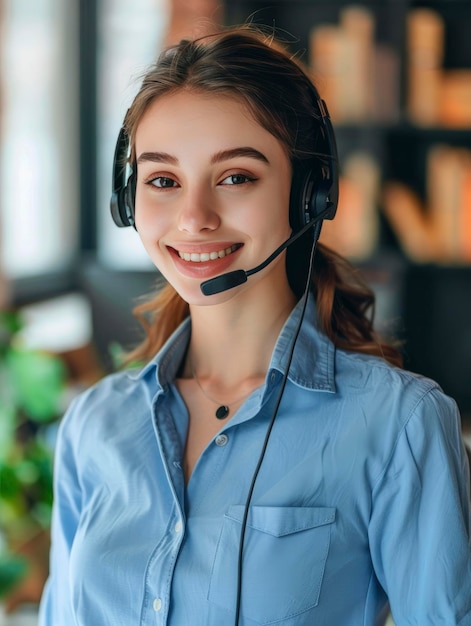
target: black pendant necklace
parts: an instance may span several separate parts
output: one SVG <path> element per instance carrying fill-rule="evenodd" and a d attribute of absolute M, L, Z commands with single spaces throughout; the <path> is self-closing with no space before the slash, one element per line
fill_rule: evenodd
<path fill-rule="evenodd" d="M 216 410 L 215 414 L 216 418 L 221 420 L 226 418 L 229 414 L 229 407 L 226 405 L 220 405 Z"/>
<path fill-rule="evenodd" d="M 229 416 L 230 412 L 230 404 L 226 404 L 222 404 L 210 396 L 205 390 L 200 382 L 198 377 L 193 367 L 191 365 L 192 374 L 195 381 L 197 385 L 205 397 L 217 406 L 215 413 L 215 417 L 220 420 L 224 420 Z M 248 394 L 244 394 L 244 395 L 236 400 L 231 404 L 235 404 L 241 401 Z"/>

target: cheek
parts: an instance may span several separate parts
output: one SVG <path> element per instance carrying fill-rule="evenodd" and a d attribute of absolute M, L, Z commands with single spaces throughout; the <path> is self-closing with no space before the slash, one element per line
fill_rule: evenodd
<path fill-rule="evenodd" d="M 280 194 L 277 198 L 273 198 L 272 203 L 272 211 L 269 220 L 270 228 L 277 228 L 279 232 L 289 235 L 291 231 L 289 209 L 289 202 L 290 198 L 289 192 Z"/>
<path fill-rule="evenodd" d="M 150 240 L 154 241 L 159 238 L 165 230 L 166 226 L 165 216 L 163 211 L 159 211 L 155 204 L 144 200 L 143 196 L 139 194 L 136 194 L 135 217 L 136 228 L 140 236 L 144 243 Z"/>
<path fill-rule="evenodd" d="M 277 180 L 271 179 L 269 183 L 264 185 L 263 189 L 257 196 L 253 204 L 251 216 L 257 222 L 259 226 L 263 224 L 271 230 L 275 230 L 283 232 L 287 229 L 290 230 L 289 221 L 290 187 L 290 180 L 284 180 L 284 176 L 282 180 Z"/>
<path fill-rule="evenodd" d="M 291 175 L 291 173 L 284 172 L 273 189 L 273 193 L 271 195 L 271 201 L 272 211 L 270 219 L 271 228 L 276 223 L 281 232 L 290 233 L 291 231 L 289 210 L 290 210 Z"/>

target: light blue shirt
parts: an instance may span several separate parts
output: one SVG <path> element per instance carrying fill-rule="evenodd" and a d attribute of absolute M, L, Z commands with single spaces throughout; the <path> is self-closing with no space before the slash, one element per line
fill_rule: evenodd
<path fill-rule="evenodd" d="M 381 624 L 388 597 L 397 626 L 471 626 L 471 575 L 469 475 L 456 406 L 434 382 L 393 367 L 378 358 L 339 350 L 315 328 L 314 302 L 310 301 L 291 365 L 287 384 L 253 495 L 245 539 L 241 609 L 243 626 L 371 626 Z M 244 504 L 280 386 L 300 308 L 298 304 L 278 338 L 264 385 L 252 394 L 204 450 L 186 487 L 182 464 L 188 418 L 186 407 L 173 383 L 189 342 L 190 320 L 185 320 L 152 362 L 138 373 L 120 373 L 106 378 L 75 401 L 62 422 L 57 447 L 55 473 L 55 504 L 52 534 L 51 571 L 41 604 L 40 626 L 233 626 L 236 597 L 237 560 Z"/>

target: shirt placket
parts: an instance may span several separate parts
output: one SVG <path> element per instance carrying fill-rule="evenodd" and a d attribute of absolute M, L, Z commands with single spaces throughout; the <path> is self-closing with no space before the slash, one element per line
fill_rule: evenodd
<path fill-rule="evenodd" d="M 172 580 L 175 566 L 184 536 L 185 528 L 184 503 L 184 479 L 181 464 L 182 453 L 180 440 L 164 394 L 156 397 L 153 410 L 154 426 L 160 452 L 166 471 L 167 482 L 170 498 L 165 500 L 172 503 L 169 507 L 167 529 L 149 560 L 146 574 L 145 597 L 142 626 L 167 624 L 169 610 Z M 161 506 L 162 502 L 156 502 L 156 506 Z"/>

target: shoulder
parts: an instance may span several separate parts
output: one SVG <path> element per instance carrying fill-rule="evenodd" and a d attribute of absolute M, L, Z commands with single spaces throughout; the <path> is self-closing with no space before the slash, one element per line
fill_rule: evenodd
<path fill-rule="evenodd" d="M 133 371 L 123 371 L 106 376 L 97 383 L 81 393 L 72 400 L 69 407 L 61 421 L 59 434 L 62 438 L 67 437 L 78 442 L 84 437 L 88 439 L 100 436 L 106 436 L 106 431 L 113 431 L 117 425 L 123 428 L 128 428 L 132 418 L 133 423 L 138 419 L 148 419 L 150 405 L 156 388 L 156 384 L 151 384 L 152 377 L 149 371 L 146 376 Z"/>
<path fill-rule="evenodd" d="M 81 393 L 72 401 L 71 408 L 82 407 L 85 405 L 91 407 L 99 406 L 103 403 L 109 404 L 122 403 L 127 397 L 136 395 L 145 388 L 148 376 L 141 375 L 139 371 L 134 370 L 123 371 L 107 375 L 99 381 Z"/>
<path fill-rule="evenodd" d="M 444 397 L 443 391 L 437 382 L 420 374 L 392 365 L 380 357 L 336 349 L 336 361 L 335 376 L 337 388 L 350 393 L 373 394 L 377 397 L 391 398 L 391 401 L 396 401 L 396 395 L 404 398 L 413 405 L 429 394 Z"/>
<path fill-rule="evenodd" d="M 444 472 L 446 467 L 463 494 L 467 493 L 467 463 L 461 435 L 461 418 L 456 402 L 443 391 L 437 382 L 421 375 L 391 365 L 380 358 L 338 350 L 336 356 L 337 412 L 345 415 L 343 424 L 350 440 L 355 440 L 355 451 L 363 450 L 370 470 L 371 484 L 379 484 L 380 477 L 399 477 L 403 472 L 422 475 L 425 466 L 429 476 L 434 476 L 434 468 Z"/>
<path fill-rule="evenodd" d="M 358 414 L 368 421 L 379 437 L 383 437 L 388 433 L 395 438 L 408 426 L 411 419 L 422 430 L 450 429 L 455 432 L 459 429 L 460 421 L 459 412 L 455 401 L 445 394 L 437 382 L 421 375 L 392 365 L 380 358 L 362 354 L 336 350 L 336 383 L 337 393 L 354 407 L 358 407 Z"/>

